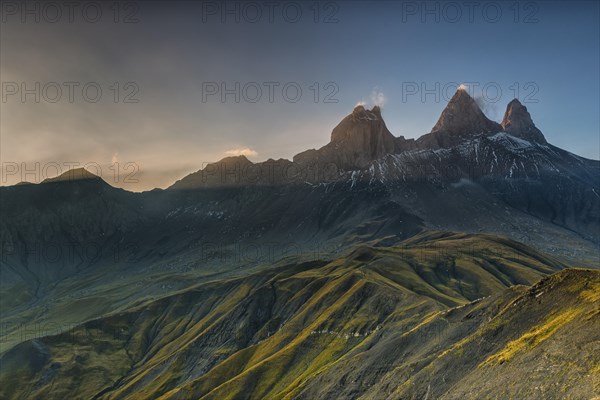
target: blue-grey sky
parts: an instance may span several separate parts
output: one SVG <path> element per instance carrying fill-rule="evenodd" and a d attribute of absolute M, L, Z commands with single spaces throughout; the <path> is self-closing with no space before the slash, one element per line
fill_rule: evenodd
<path fill-rule="evenodd" d="M 417 137 L 430 131 L 458 84 L 465 82 L 490 119 L 500 121 L 508 101 L 517 96 L 528 108 L 534 121 L 551 143 L 584 157 L 600 159 L 599 2 L 433 2 L 371 1 L 321 2 L 305 1 L 211 2 L 120 2 L 115 12 L 114 3 L 76 2 L 74 9 L 46 7 L 44 2 L 3 2 L 0 35 L 0 59 L 2 88 L 1 121 L 2 184 L 40 180 L 71 163 L 100 165 L 103 177 L 112 184 L 136 191 L 166 186 L 190 172 L 230 154 L 246 154 L 254 161 L 291 156 L 308 148 L 318 148 L 328 142 L 332 128 L 360 102 L 383 104 L 383 116 L 394 136 Z M 235 92 L 239 82 L 239 103 L 232 92 L 222 102 L 220 85 Z M 92 102 L 98 87 L 103 91 L 97 102 Z M 298 87 L 303 91 L 297 102 L 292 102 Z M 262 96 L 257 99 L 256 85 L 262 88 Z M 96 17 L 98 3 L 103 14 Z M 69 84 L 74 90 L 69 100 Z"/>

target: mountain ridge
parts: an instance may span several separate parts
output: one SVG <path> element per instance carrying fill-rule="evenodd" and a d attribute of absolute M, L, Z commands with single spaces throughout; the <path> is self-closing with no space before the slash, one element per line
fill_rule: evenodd
<path fill-rule="evenodd" d="M 52 178 L 47 178 L 42 181 L 41 184 L 64 182 L 84 181 L 89 180 L 101 181 L 106 183 L 101 177 L 97 175 L 92 173 L 84 167 L 79 167 L 68 170 L 57 176 Z"/>
<path fill-rule="evenodd" d="M 246 179 L 242 176 L 236 181 L 221 179 L 221 182 L 205 179 L 194 187 L 207 187 L 212 185 L 251 184 L 279 184 L 308 182 L 315 183 L 325 183 L 345 179 L 347 173 L 367 170 L 386 157 L 407 154 L 409 159 L 411 153 L 452 149 L 481 139 L 492 138 L 501 133 L 520 140 L 517 146 L 536 148 L 545 153 L 544 157 L 556 158 L 553 149 L 542 133 L 535 125 L 526 107 L 515 98 L 508 104 L 501 124 L 489 120 L 466 90 L 459 89 L 448 103 L 431 132 L 423 135 L 416 139 L 407 139 L 403 136 L 395 137 L 387 128 L 380 108 L 376 106 L 369 110 L 360 104 L 332 130 L 330 142 L 319 149 L 309 149 L 295 155 L 291 161 L 283 159 L 254 163 L 245 160 L 235 167 L 245 168 L 251 165 L 255 173 L 252 179 Z M 182 185 L 182 181 L 191 182 L 190 176 L 207 174 L 206 168 L 189 175 L 171 186 L 167 189 L 191 189 L 193 185 Z M 225 158 L 209 167 L 211 173 L 214 165 L 223 165 L 222 170 L 231 169 L 231 158 Z M 587 159 L 573 155 L 592 168 L 600 168 L 600 161 Z M 572 154 L 565 151 L 561 149 L 564 154 Z M 496 173 L 490 169 L 489 174 Z"/>
<path fill-rule="evenodd" d="M 185 176 L 168 187 L 167 190 L 243 185 L 333 182 L 343 178 L 344 173 L 368 169 L 376 162 L 390 155 L 401 155 L 405 153 L 454 148 L 468 142 L 502 133 L 521 139 L 534 146 L 550 146 L 542 133 L 535 125 L 527 108 L 516 99 L 511 100 L 507 105 L 501 124 L 489 120 L 465 89 L 459 88 L 448 103 L 431 131 L 415 139 L 407 139 L 403 136 L 396 137 L 387 129 L 380 106 L 374 106 L 370 111 L 361 105 L 356 106 L 352 112 L 341 120 L 331 132 L 330 142 L 319 149 L 309 149 L 294 155 L 291 161 L 281 158 L 277 160 L 272 159 L 254 163 L 244 156 L 229 156 L 208 164 L 201 169 Z M 103 179 L 82 168 L 77 168 L 65 172 L 56 177 L 45 179 L 42 183 Z M 573 155 L 589 164 L 600 168 L 600 161 Z"/>

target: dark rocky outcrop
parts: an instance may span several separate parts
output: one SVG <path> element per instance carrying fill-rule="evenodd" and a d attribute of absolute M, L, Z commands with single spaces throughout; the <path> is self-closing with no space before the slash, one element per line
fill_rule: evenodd
<path fill-rule="evenodd" d="M 502 126 L 486 117 L 472 97 L 468 94 L 466 90 L 460 89 L 453 96 L 444 110 L 430 133 L 421 137 L 417 141 L 420 148 L 448 148 L 456 145 L 468 138 L 483 134 L 493 134 L 502 131 Z"/>
<path fill-rule="evenodd" d="M 495 122 L 488 119 L 481 110 L 473 98 L 468 94 L 466 90 L 459 89 L 451 99 L 433 128 L 431 132 L 436 132 L 445 133 L 456 136 L 461 136 L 466 134 L 483 133 L 495 133 L 501 131 L 501 126 Z"/>
<path fill-rule="evenodd" d="M 504 131 L 512 135 L 532 142 L 545 144 L 547 143 L 545 138 L 541 131 L 536 127 L 526 107 L 521 104 L 518 99 L 513 99 L 508 105 L 501 124 Z"/>
<path fill-rule="evenodd" d="M 317 162 L 323 164 L 334 164 L 339 170 L 352 170 L 366 167 L 372 162 L 387 154 L 394 153 L 396 149 L 395 137 L 388 130 L 382 117 L 380 108 L 376 106 L 370 111 L 361 106 L 357 106 L 352 113 L 343 119 L 332 131 L 330 143 L 318 150 L 309 150 L 296 155 L 293 160 L 298 163 L 303 164 Z"/>

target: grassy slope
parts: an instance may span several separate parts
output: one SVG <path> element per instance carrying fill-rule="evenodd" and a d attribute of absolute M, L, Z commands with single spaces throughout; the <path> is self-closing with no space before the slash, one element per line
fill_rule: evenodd
<path fill-rule="evenodd" d="M 435 358 L 407 382 L 400 384 L 394 392 L 400 397 L 408 398 L 429 392 L 433 398 L 449 399 L 468 398 L 590 398 L 600 395 L 600 296 L 600 271 L 569 269 L 544 279 L 529 289 L 515 288 L 507 298 L 497 300 L 490 306 L 497 310 L 483 318 L 473 316 L 478 312 L 468 307 L 458 313 L 464 320 L 473 317 L 470 329 L 446 350 L 437 352 Z"/>
<path fill-rule="evenodd" d="M 564 266 L 516 242 L 491 236 L 431 232 L 417 236 L 397 247 L 360 247 L 334 261 L 297 264 L 261 272 L 242 279 L 224 279 L 142 305 L 122 313 L 87 323 L 66 333 L 20 344 L 2 357 L 0 395 L 10 398 L 158 398 L 297 398 L 332 398 L 341 393 L 350 398 L 363 394 L 375 398 L 392 390 L 412 396 L 408 379 L 417 379 L 424 368 L 435 368 L 432 357 L 461 350 L 455 347 L 475 325 L 442 324 L 446 310 L 492 294 L 496 296 L 466 307 L 492 312 L 499 296 L 511 298 L 524 289 L 520 285 L 506 293 L 505 288 L 516 284 L 529 285 Z M 483 372 L 503 356 L 498 348 L 499 355 L 494 359 L 494 353 L 479 362 Z M 517 342 L 502 351 L 520 354 L 521 345 Z M 404 344 L 415 345 L 415 350 L 403 353 Z M 550 328 L 542 330 L 542 336 L 556 333 Z"/>

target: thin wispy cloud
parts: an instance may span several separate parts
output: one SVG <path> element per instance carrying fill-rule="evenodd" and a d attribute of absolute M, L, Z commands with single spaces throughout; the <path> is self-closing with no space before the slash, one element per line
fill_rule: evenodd
<path fill-rule="evenodd" d="M 246 147 L 245 148 L 241 148 L 231 149 L 224 152 L 225 156 L 240 156 L 242 155 L 248 157 L 254 157 L 258 155 L 258 153 L 254 150 L 250 148 Z"/>
<path fill-rule="evenodd" d="M 371 101 L 374 106 L 378 106 L 382 108 L 384 107 L 386 102 L 387 102 L 387 98 L 383 92 L 377 87 L 376 87 L 372 90 L 371 95 Z"/>

